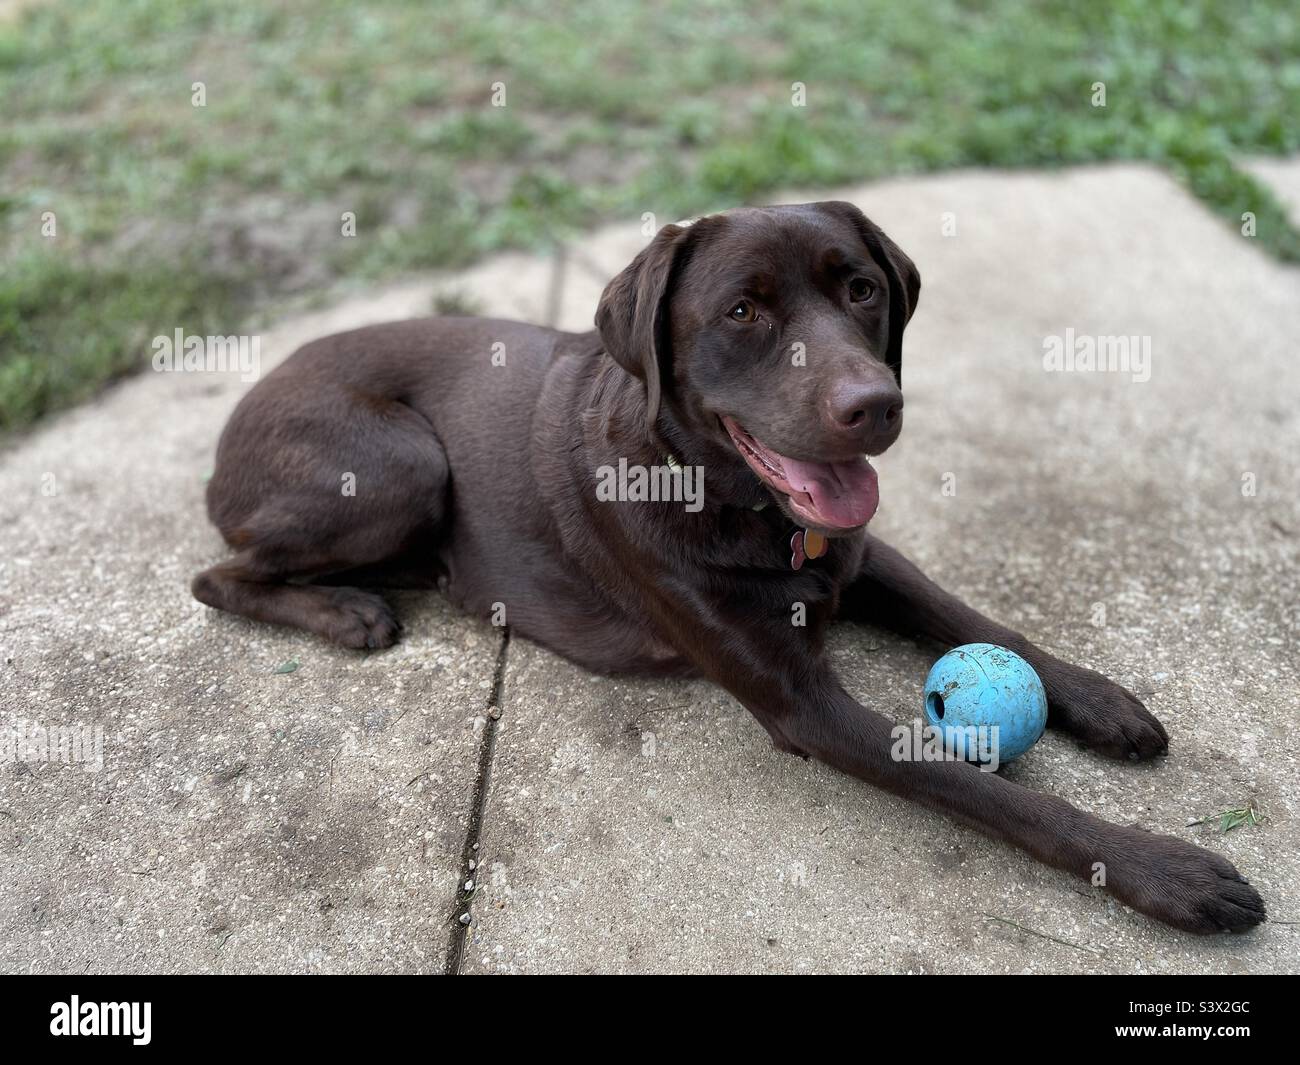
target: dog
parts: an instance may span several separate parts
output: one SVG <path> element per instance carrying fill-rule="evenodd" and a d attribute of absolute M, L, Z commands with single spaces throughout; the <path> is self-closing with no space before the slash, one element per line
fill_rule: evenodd
<path fill-rule="evenodd" d="M 1266 919 L 1262 898 L 1226 859 L 1180 839 L 1110 823 L 961 760 L 899 760 L 891 756 L 891 721 L 859 704 L 840 686 L 823 647 L 827 627 L 836 617 L 867 622 L 947 646 L 988 641 L 1028 659 L 1044 683 L 1052 726 L 1117 759 L 1148 759 L 1167 751 L 1166 730 L 1133 694 L 1097 673 L 1066 663 L 958 601 L 866 529 L 879 500 L 871 459 L 893 445 L 903 427 L 902 341 L 919 296 L 920 274 L 906 254 L 851 203 L 824 202 L 730 211 L 663 228 L 603 292 L 592 332 L 577 334 L 496 319 L 438 318 L 373 326 L 307 343 L 247 393 L 222 433 L 207 496 L 209 516 L 236 554 L 195 577 L 192 592 L 203 604 L 253 619 L 299 627 L 351 648 L 385 648 L 399 638 L 398 620 L 375 587 L 441 587 L 454 602 L 597 672 L 707 677 L 729 691 L 767 730 L 777 748 L 830 766 L 947 815 L 1104 888 L 1137 911 L 1189 932 L 1243 931 Z M 600 470 L 702 470 L 703 505 L 692 509 L 633 491 L 617 502 L 599 496 Z"/>

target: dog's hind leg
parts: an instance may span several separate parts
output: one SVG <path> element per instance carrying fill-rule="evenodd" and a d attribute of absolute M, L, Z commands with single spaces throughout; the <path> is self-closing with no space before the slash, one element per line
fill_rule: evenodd
<path fill-rule="evenodd" d="M 410 408 L 393 401 L 381 407 L 372 403 L 333 406 L 331 424 L 301 419 L 263 421 L 238 410 L 222 442 L 208 496 L 210 516 L 237 555 L 199 574 L 191 584 L 194 596 L 207 605 L 259 621 L 299 627 L 351 648 L 382 648 L 394 644 L 401 630 L 391 608 L 379 594 L 345 584 L 351 572 L 379 566 L 426 546 L 432 560 L 445 508 L 448 472 L 446 456 L 430 425 Z"/>
<path fill-rule="evenodd" d="M 260 565 L 257 552 L 241 552 L 234 558 L 204 571 L 195 578 L 192 587 L 194 597 L 207 605 L 259 621 L 292 626 L 308 630 L 347 647 L 360 649 L 389 647 L 396 641 L 401 629 L 387 602 L 378 594 L 351 587 L 328 587 L 287 582 L 282 575 L 268 574 Z"/>

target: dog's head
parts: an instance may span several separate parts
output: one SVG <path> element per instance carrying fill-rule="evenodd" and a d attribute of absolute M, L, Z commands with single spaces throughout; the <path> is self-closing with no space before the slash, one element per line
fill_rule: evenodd
<path fill-rule="evenodd" d="M 749 467 L 744 479 L 756 490 L 760 481 L 794 522 L 835 536 L 867 524 L 879 503 L 875 473 L 866 457 L 888 449 L 901 431 L 903 400 L 901 389 L 902 333 L 916 306 L 921 280 L 911 260 L 853 205 L 837 201 L 814 204 L 742 209 L 706 217 L 688 225 L 668 225 L 604 291 L 595 319 L 606 350 L 622 368 L 644 382 L 650 425 L 671 442 L 687 439 L 737 473 Z"/>

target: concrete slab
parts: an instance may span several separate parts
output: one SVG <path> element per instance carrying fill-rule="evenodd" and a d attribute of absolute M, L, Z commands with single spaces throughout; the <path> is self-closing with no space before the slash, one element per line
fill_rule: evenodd
<path fill-rule="evenodd" d="M 209 612 L 190 598 L 187 582 L 196 571 L 226 553 L 203 516 L 203 481 L 221 425 L 244 385 L 230 376 L 144 374 L 96 402 L 52 421 L 0 457 L 0 680 L 5 696 L 0 728 L 78 726 L 102 730 L 102 767 L 42 761 L 0 763 L 0 971 L 67 972 L 442 971 L 451 943 L 453 907 L 478 764 L 479 740 L 501 637 L 489 627 L 455 616 L 435 597 L 410 598 L 403 608 L 408 639 L 388 653 L 364 656 L 329 647 L 314 638 Z M 372 316 L 403 316 L 403 301 L 428 295 L 397 290 L 381 299 L 300 320 L 264 338 L 267 366 L 305 338 Z M 301 664 L 294 672 L 275 672 L 290 659 Z"/>
<path fill-rule="evenodd" d="M 1173 753 L 1162 765 L 1136 767 L 1098 759 L 1053 734 L 1007 772 L 1108 818 L 1194 839 L 1229 856 L 1263 892 L 1275 922 L 1243 938 L 1194 939 L 1161 927 L 1015 852 L 822 768 L 774 753 L 766 736 L 728 696 L 702 684 L 596 680 L 521 640 L 510 649 L 466 971 L 1282 972 L 1300 970 L 1297 756 L 1289 737 L 1300 690 L 1296 651 L 1300 368 L 1292 354 L 1300 317 L 1300 276 L 1210 216 L 1168 177 L 1146 167 L 1114 166 L 1049 174 L 953 174 L 844 190 L 915 257 L 926 284 L 904 357 L 909 420 L 899 445 L 879 463 L 883 502 L 877 529 L 974 605 L 1024 630 L 1044 645 L 1137 689 L 1170 729 Z M 874 631 L 846 629 L 833 644 L 849 686 L 865 701 L 904 722 L 915 715 L 931 651 Z M 1045 370 L 1045 338 L 1073 335 L 1149 337 L 1150 375 Z M 1205 817 L 1252 802 L 1268 819 L 1223 835 Z"/>

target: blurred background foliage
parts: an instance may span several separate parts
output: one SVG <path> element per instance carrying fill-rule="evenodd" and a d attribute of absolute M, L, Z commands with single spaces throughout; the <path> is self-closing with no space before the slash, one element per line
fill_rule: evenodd
<path fill-rule="evenodd" d="M 10 0 L 0 13 L 0 429 L 25 424 L 146 363 L 150 337 L 174 329 L 227 333 L 291 299 L 326 298 L 342 283 L 363 283 L 415 270 L 456 267 L 497 248 L 543 246 L 608 218 L 652 211 L 664 219 L 762 198 L 782 188 L 824 186 L 958 166 L 1053 166 L 1113 159 L 1145 159 L 1167 168 L 1234 228 L 1245 210 L 1256 212 L 1260 245 L 1283 259 L 1300 262 L 1300 238 L 1271 196 L 1235 164 L 1243 155 L 1294 153 L 1300 146 L 1300 7 L 1292 0 L 1235 5 L 1207 0 L 1104 2 L 813 0 L 708 0 L 704 2 L 403 0 Z M 340 238 L 341 212 L 356 212 L 358 238 Z M 56 212 L 58 237 L 41 237 L 42 212 Z M 806 84 L 807 107 L 791 106 L 791 83 Z M 490 106 L 492 83 L 505 83 L 507 107 Z M 191 83 L 206 84 L 207 106 L 191 106 Z M 1105 82 L 1107 107 L 1092 107 L 1092 83 Z"/>

